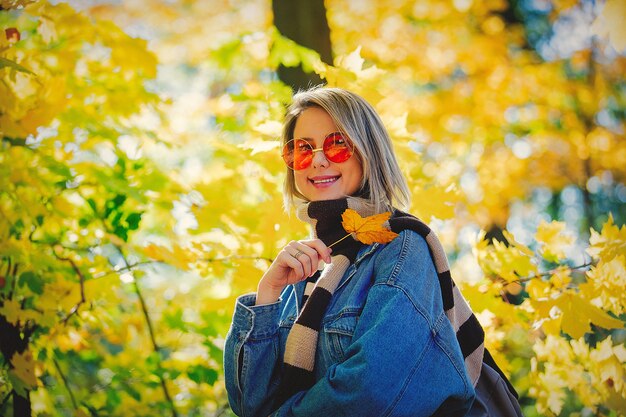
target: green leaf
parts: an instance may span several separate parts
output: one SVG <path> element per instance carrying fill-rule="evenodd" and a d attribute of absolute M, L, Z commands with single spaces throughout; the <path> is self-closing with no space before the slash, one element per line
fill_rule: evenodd
<path fill-rule="evenodd" d="M 242 41 L 238 38 L 222 44 L 219 49 L 212 53 L 212 57 L 214 61 L 224 68 L 227 68 L 231 66 L 234 59 L 236 59 L 241 49 Z"/>
<path fill-rule="evenodd" d="M 26 285 L 33 293 L 41 295 L 43 292 L 44 281 L 37 275 L 31 271 L 26 271 L 20 275 L 19 282 L 20 286 Z"/>
<path fill-rule="evenodd" d="M 105 217 L 108 218 L 112 213 L 116 212 L 120 211 L 119 210 L 126 200 L 126 196 L 121 194 L 117 194 L 113 199 L 107 201 L 105 207 Z"/>
<path fill-rule="evenodd" d="M 202 383 L 206 383 L 212 386 L 216 381 L 218 376 L 218 372 L 214 369 L 208 368 L 202 365 L 194 365 L 187 370 L 187 374 L 191 380 L 198 384 Z"/>
<path fill-rule="evenodd" d="M 119 394 L 117 390 L 114 389 L 110 389 L 106 391 L 106 398 L 107 408 L 112 409 L 116 408 L 121 403 L 121 399 Z"/>
<path fill-rule="evenodd" d="M 138 229 L 141 218 L 143 213 L 139 212 L 135 213 L 132 213 L 127 216 L 126 221 L 128 225 L 128 229 L 130 230 L 134 230 Z"/>
<path fill-rule="evenodd" d="M 141 402 L 141 394 L 129 384 L 123 383 L 125 392 L 131 396 L 134 399 L 139 402 L 140 400 Z"/>
<path fill-rule="evenodd" d="M 181 330 L 183 331 L 187 331 L 187 327 L 183 319 L 183 314 L 182 309 L 179 309 L 174 312 L 165 314 L 163 319 L 167 326 L 173 329 Z"/>
<path fill-rule="evenodd" d="M 219 364 L 223 364 L 223 357 L 224 353 L 222 349 L 218 347 L 210 340 L 206 340 L 202 343 L 208 348 L 209 354 L 209 356 Z"/>
<path fill-rule="evenodd" d="M 97 205 L 94 199 L 89 198 L 88 200 L 87 198 L 87 202 L 91 208 L 92 208 L 93 212 L 97 214 L 98 210 L 97 209 Z"/>
<path fill-rule="evenodd" d="M 15 62 L 10 60 L 3 57 L 0 57 L 0 69 L 5 68 L 9 68 L 36 76 L 37 75 L 28 69 L 20 65 Z"/>

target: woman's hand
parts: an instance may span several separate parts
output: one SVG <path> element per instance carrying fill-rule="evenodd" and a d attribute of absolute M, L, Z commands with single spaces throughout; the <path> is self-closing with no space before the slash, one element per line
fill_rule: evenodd
<path fill-rule="evenodd" d="M 281 292 L 286 286 L 303 280 L 311 276 L 317 271 L 320 259 L 327 263 L 331 262 L 331 250 L 320 239 L 310 239 L 312 240 L 290 241 L 279 253 L 259 282 L 257 293 L 256 305 L 273 303 L 278 299 Z"/>

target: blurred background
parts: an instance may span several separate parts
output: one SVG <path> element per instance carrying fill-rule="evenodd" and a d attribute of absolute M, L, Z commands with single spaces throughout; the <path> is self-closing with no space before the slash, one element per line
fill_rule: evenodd
<path fill-rule="evenodd" d="M 283 209 L 281 192 L 285 169 L 279 155 L 280 122 L 293 91 L 322 83 L 350 89 L 373 103 L 385 122 L 413 194 L 411 211 L 437 231 L 451 261 L 453 275 L 487 332 L 487 346 L 516 388 L 526 416 L 626 416 L 626 182 L 625 101 L 626 1 L 522 0 L 326 0 L 203 0 L 31 1 L 1 0 L 0 17 L 0 353 L 0 416 L 230 416 L 223 381 L 222 348 L 237 295 L 252 291 L 274 256 L 290 240 L 306 237 L 307 229 Z"/>

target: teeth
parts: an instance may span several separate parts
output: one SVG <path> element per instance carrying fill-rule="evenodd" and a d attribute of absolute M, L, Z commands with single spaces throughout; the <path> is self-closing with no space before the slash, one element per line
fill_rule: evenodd
<path fill-rule="evenodd" d="M 317 180 L 313 180 L 313 182 L 314 184 L 327 183 L 333 182 L 338 178 L 329 178 L 331 179 Z"/>

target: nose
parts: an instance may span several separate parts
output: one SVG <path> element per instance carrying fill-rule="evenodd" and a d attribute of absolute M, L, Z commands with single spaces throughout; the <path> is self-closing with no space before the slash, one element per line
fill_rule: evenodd
<path fill-rule="evenodd" d="M 312 165 L 314 168 L 323 167 L 327 167 L 329 166 L 329 162 L 324 154 L 323 149 L 324 148 L 318 148 L 313 150 L 313 154 Z"/>

